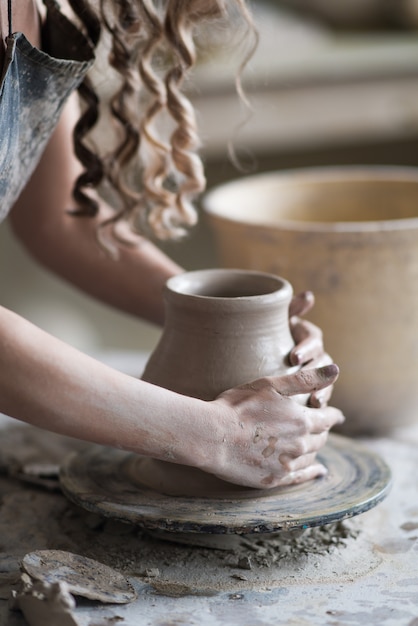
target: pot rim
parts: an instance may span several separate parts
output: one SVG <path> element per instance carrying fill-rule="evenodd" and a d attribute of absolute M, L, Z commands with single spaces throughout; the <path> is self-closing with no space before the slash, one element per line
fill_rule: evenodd
<path fill-rule="evenodd" d="M 205 194 L 202 201 L 203 210 L 209 217 L 217 220 L 246 227 L 250 227 L 305 232 L 303 231 L 329 232 L 374 232 L 400 230 L 406 230 L 418 228 L 418 208 L 416 217 L 399 218 L 361 221 L 337 221 L 321 222 L 305 220 L 297 220 L 281 219 L 276 221 L 265 219 L 248 220 L 230 215 L 217 205 L 219 196 L 225 191 L 235 188 L 243 188 L 248 185 L 249 190 L 254 182 L 276 180 L 280 183 L 315 182 L 331 182 L 339 180 L 343 183 L 368 182 L 377 182 L 381 181 L 401 183 L 405 182 L 418 184 L 418 168 L 411 166 L 360 165 L 344 166 L 322 166 L 270 171 L 231 180 L 214 187 Z"/>
<path fill-rule="evenodd" d="M 261 298 L 265 304 L 275 303 L 289 299 L 289 302 L 293 294 L 293 288 L 288 280 L 275 274 L 256 270 L 233 268 L 209 268 L 183 272 L 168 279 L 165 285 L 165 297 L 184 300 L 189 300 L 204 302 L 204 306 L 208 306 L 210 302 L 219 303 L 230 303 L 236 301 L 257 306 Z M 225 282 L 228 278 L 243 278 L 248 277 L 253 280 L 258 278 L 265 281 L 265 283 L 277 287 L 275 288 L 263 290 L 258 293 L 245 295 L 227 296 L 220 296 L 213 294 L 207 294 L 195 293 L 191 290 L 194 284 L 196 287 L 200 281 L 212 277 L 224 278 Z"/>

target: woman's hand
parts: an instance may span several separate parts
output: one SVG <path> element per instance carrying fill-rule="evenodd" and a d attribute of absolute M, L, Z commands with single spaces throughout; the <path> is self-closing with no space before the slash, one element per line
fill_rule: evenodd
<path fill-rule="evenodd" d="M 342 413 L 334 407 L 311 408 L 298 403 L 292 396 L 315 392 L 333 384 L 338 376 L 338 367 L 334 364 L 314 369 L 305 368 L 294 374 L 277 377 L 263 378 L 222 393 L 212 404 L 222 409 L 222 419 L 217 424 L 223 424 L 222 443 L 216 447 L 211 463 L 212 467 L 203 468 L 223 479 L 238 484 L 261 489 L 303 482 L 325 474 L 327 469 L 315 459 L 317 451 L 325 444 L 330 428 L 344 420 Z M 225 420 L 225 409 L 229 409 L 229 418 Z"/>
<path fill-rule="evenodd" d="M 324 350 L 322 330 L 309 321 L 303 320 L 299 318 L 311 310 L 315 302 L 313 293 L 309 291 L 305 291 L 295 296 L 292 300 L 289 309 L 289 323 L 292 335 L 295 342 L 295 346 L 290 353 L 289 358 L 291 365 L 299 365 L 304 366 L 309 365 L 310 369 L 330 364 L 332 363 L 332 359 Z M 325 388 L 311 394 L 308 404 L 312 407 L 318 408 L 326 406 L 332 394 L 333 386 L 331 384 Z"/>

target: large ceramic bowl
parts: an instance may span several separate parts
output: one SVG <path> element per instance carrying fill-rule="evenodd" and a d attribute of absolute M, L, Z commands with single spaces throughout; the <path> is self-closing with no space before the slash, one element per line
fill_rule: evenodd
<path fill-rule="evenodd" d="M 383 433 L 397 426 L 418 421 L 418 169 L 394 167 L 337 167 L 275 172 L 242 178 L 214 189 L 205 198 L 204 207 L 214 231 L 219 248 L 219 261 L 224 267 L 251 268 L 277 274 L 290 280 L 296 292 L 308 289 L 315 293 L 316 305 L 309 317 L 323 329 L 325 346 L 342 371 L 331 402 L 343 410 L 347 419 L 343 431 L 350 435 Z"/>

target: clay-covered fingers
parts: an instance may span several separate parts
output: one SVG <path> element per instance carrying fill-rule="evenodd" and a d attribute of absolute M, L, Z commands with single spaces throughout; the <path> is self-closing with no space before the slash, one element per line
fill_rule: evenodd
<path fill-rule="evenodd" d="M 328 435 L 328 428 L 320 433 L 307 435 L 298 442 L 293 445 L 291 444 L 288 445 L 286 451 L 280 454 L 279 460 L 286 469 L 290 471 L 304 467 L 308 465 L 314 461 L 316 454 L 326 443 Z"/>
<path fill-rule="evenodd" d="M 274 389 L 283 396 L 290 396 L 302 394 L 311 394 L 332 385 L 338 379 L 339 371 L 337 364 L 330 364 L 317 368 L 304 368 L 295 373 L 278 377 L 272 377 L 271 382 Z"/>
<path fill-rule="evenodd" d="M 228 421 L 218 420 L 222 427 L 217 438 L 216 455 L 209 462 L 215 461 L 212 468 L 203 468 L 228 481 L 256 488 L 270 488 L 280 485 L 287 485 L 308 480 L 324 474 L 327 470 L 316 460 L 316 454 L 325 443 L 330 427 L 343 421 L 342 412 L 332 407 L 313 408 L 300 403 L 300 399 L 292 396 L 306 396 L 332 385 L 338 377 L 339 369 L 334 363 L 316 368 L 303 368 L 292 374 L 273 377 L 265 377 L 225 391 L 213 403 L 218 407 L 229 410 Z"/>
<path fill-rule="evenodd" d="M 328 403 L 332 395 L 333 390 L 333 386 L 331 384 L 330 386 L 315 392 L 310 395 L 308 403 L 310 407 L 315 408 L 320 408 L 325 407 Z"/>
<path fill-rule="evenodd" d="M 276 484 L 276 486 L 284 486 L 303 483 L 316 478 L 323 476 L 327 473 L 327 469 L 320 463 L 313 463 L 301 469 L 289 472 L 279 480 Z M 265 479 L 266 485 L 269 479 Z"/>
<path fill-rule="evenodd" d="M 323 407 L 327 405 L 332 395 L 333 391 L 333 384 L 312 393 L 309 398 L 308 404 L 310 407 L 319 408 Z M 314 368 L 323 367 L 321 366 L 332 364 L 332 359 L 327 353 L 323 353 L 319 358 L 313 359 L 310 363 L 305 366 L 310 369 Z"/>
<path fill-rule="evenodd" d="M 313 360 L 321 357 L 324 353 L 323 338 L 322 331 L 314 324 L 306 320 L 302 320 L 298 317 L 291 317 L 289 321 L 290 328 L 295 345 L 289 355 L 289 360 L 292 365 L 302 365 L 308 363 Z"/>
<path fill-rule="evenodd" d="M 281 455 L 280 460 L 283 466 L 289 472 L 293 472 L 308 467 L 316 462 L 316 451 L 308 454 L 296 457 L 296 458 L 287 457 L 286 455 Z"/>
<path fill-rule="evenodd" d="M 293 297 L 289 307 L 289 323 L 295 345 L 289 356 L 291 365 L 300 365 L 305 364 L 322 353 L 323 349 L 322 333 L 318 327 L 311 323 L 299 318 L 311 310 L 315 303 L 314 294 L 310 291 L 306 291 L 298 294 Z"/>
<path fill-rule="evenodd" d="M 332 394 L 334 384 L 338 377 L 339 371 L 338 366 L 332 363 L 318 367 L 306 367 L 295 374 L 280 378 L 280 383 L 276 389 L 283 395 L 309 394 L 308 406 L 316 410 L 325 408 Z M 331 407 L 329 412 L 326 413 L 333 421 L 330 427 L 343 422 L 345 418 L 340 411 Z M 306 391 L 298 391 L 294 392 L 295 389 L 302 389 L 303 387 Z M 315 413 L 318 420 L 320 413 Z M 329 359 L 328 355 L 323 355 Z M 316 363 L 313 360 L 312 364 Z"/>
<path fill-rule="evenodd" d="M 330 406 L 320 408 L 314 408 L 308 409 L 312 412 L 309 415 L 309 429 L 312 434 L 318 434 L 331 429 L 335 426 L 343 423 L 346 419 L 340 409 Z"/>

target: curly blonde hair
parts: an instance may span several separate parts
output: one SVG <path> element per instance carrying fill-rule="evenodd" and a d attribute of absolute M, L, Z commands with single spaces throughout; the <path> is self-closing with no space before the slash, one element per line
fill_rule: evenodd
<path fill-rule="evenodd" d="M 121 222 L 128 224 L 131 232 L 154 236 L 162 240 L 179 238 L 198 220 L 193 201 L 206 185 L 203 164 L 198 152 L 200 146 L 194 109 L 183 88 L 185 78 L 196 63 L 195 31 L 200 24 L 208 20 L 227 19 L 231 11 L 238 12 L 249 31 L 256 32 L 245 0 L 130 0 L 68 0 L 94 47 L 106 33 L 110 40 L 109 64 L 118 77 L 117 86 L 108 103 L 108 108 L 118 131 L 115 143 L 107 154 L 99 155 L 86 139 L 98 122 L 100 107 L 99 98 L 88 76 L 79 89 L 85 106 L 74 133 L 76 155 L 85 168 L 76 183 L 73 195 L 79 207 L 75 214 L 85 216 L 95 216 L 99 207 L 87 190 L 106 183 L 116 198 L 115 214 L 100 227 L 113 226 Z M 237 80 L 238 92 L 242 95 L 239 76 Z"/>

